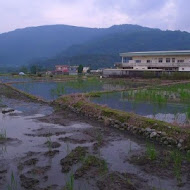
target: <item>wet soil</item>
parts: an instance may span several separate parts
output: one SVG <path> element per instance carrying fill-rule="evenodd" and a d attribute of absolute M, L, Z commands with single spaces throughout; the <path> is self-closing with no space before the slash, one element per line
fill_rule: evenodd
<path fill-rule="evenodd" d="M 178 182 L 174 176 L 161 175 L 166 171 L 164 167 L 160 167 L 160 161 L 156 160 L 151 163 L 148 159 L 146 162 L 144 156 L 147 143 L 142 140 L 116 129 L 109 128 L 109 126 L 105 127 L 97 121 L 92 121 L 81 116 L 73 113 L 68 110 L 60 110 L 45 104 L 30 101 L 23 97 L 23 99 L 13 95 L 5 93 L 0 88 L 0 97 L 2 97 L 2 105 L 15 109 L 13 113 L 0 114 L 0 129 L 6 129 L 7 140 L 0 144 L 0 189 L 5 190 L 11 183 L 12 176 L 19 190 L 31 189 L 34 190 L 60 190 L 67 189 L 72 180 L 74 184 L 74 190 L 84 189 L 89 190 L 108 190 L 165 189 L 171 190 L 180 189 L 185 190 L 190 188 L 190 176 L 185 169 L 182 174 L 183 185 L 179 187 Z M 143 163 L 136 161 L 137 156 L 142 157 Z M 187 169 L 187 162 L 182 162 L 183 167 Z M 164 148 L 156 146 L 157 152 Z M 155 172 L 159 168 L 160 174 Z"/>
<path fill-rule="evenodd" d="M 97 186 L 98 186 L 100 190 L 120 190 L 122 189 L 131 190 L 141 189 L 146 190 L 151 188 L 146 185 L 146 180 L 144 180 L 136 175 L 126 174 L 124 173 L 114 172 L 106 175 L 100 180 L 97 182 Z M 143 187 L 142 185 L 142 181 L 144 182 Z"/>
<path fill-rule="evenodd" d="M 149 174 L 151 174 L 157 176 L 164 179 L 165 178 L 171 178 L 171 179 L 180 177 L 180 184 L 182 184 L 184 180 L 185 183 L 190 171 L 190 163 L 184 155 L 176 150 L 172 151 L 159 151 L 154 159 L 151 159 L 146 153 L 139 155 L 134 155 L 129 158 L 128 161 L 133 164 L 138 166 L 144 171 Z"/>

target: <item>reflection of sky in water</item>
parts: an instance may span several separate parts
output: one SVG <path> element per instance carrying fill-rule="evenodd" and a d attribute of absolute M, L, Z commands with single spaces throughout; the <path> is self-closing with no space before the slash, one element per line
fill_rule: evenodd
<path fill-rule="evenodd" d="M 115 109 L 131 112 L 144 116 L 151 118 L 153 118 L 164 121 L 172 123 L 172 122 L 185 123 L 187 120 L 186 113 L 188 106 L 189 105 L 177 103 L 170 103 L 162 104 L 146 102 L 147 101 L 141 102 L 137 102 L 123 98 L 122 93 L 123 92 L 116 92 L 118 93 L 113 93 L 105 94 L 98 98 L 92 98 L 92 102 L 103 104 Z"/>
<path fill-rule="evenodd" d="M 84 80 L 80 80 L 78 81 L 58 82 L 39 82 L 23 83 L 11 84 L 15 87 L 21 90 L 26 92 L 43 98 L 47 100 L 51 100 L 55 99 L 60 95 L 76 93 L 90 92 L 95 91 L 110 90 L 127 88 L 136 87 L 144 85 L 145 84 L 136 84 L 132 83 L 124 84 L 116 84 L 106 83 L 103 81 L 98 80 L 92 81 Z"/>

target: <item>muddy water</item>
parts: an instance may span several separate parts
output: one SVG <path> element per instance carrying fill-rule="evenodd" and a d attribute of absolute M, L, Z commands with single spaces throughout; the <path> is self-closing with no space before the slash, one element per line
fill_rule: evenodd
<path fill-rule="evenodd" d="M 50 113 L 52 109 L 50 107 L 33 104 L 25 104 L 25 108 L 23 104 L 21 109 L 9 114 L 4 114 L 0 113 L 0 127 L 2 131 L 6 131 L 7 138 L 6 142 L 0 145 L 0 164 L 2 165 L 6 164 L 5 170 L 7 170 L 5 180 L 1 181 L 2 189 L 8 189 L 7 187 L 11 182 L 11 177 L 12 171 L 16 180 L 17 184 L 17 189 L 24 189 L 19 185 L 21 184 L 19 176 L 24 173 L 24 174 L 31 170 L 32 166 L 26 166 L 21 172 L 17 167 L 22 163 L 32 158 L 38 159 L 38 166 L 51 166 L 50 170 L 46 172 L 47 177 L 48 175 L 48 180 L 39 185 L 39 187 L 43 187 L 54 184 L 58 185 L 59 187 L 63 187 L 65 183 L 69 178 L 69 174 L 68 176 L 61 173 L 61 168 L 59 163 L 61 159 L 67 155 L 69 151 L 70 151 L 77 146 L 77 144 L 67 143 L 62 142 L 60 147 L 57 150 L 61 151 L 53 159 L 43 155 L 49 150 L 45 142 L 47 141 L 47 137 L 40 137 L 51 132 L 51 141 L 58 141 L 58 138 L 62 137 L 66 137 L 71 135 L 74 133 L 71 131 L 76 131 L 80 129 L 85 129 L 91 127 L 87 124 L 83 123 L 77 124 L 73 124 L 69 126 L 69 130 L 65 128 L 65 132 L 62 136 L 58 134 L 63 132 L 63 126 L 58 125 L 39 122 L 37 120 L 38 117 L 42 117 L 43 115 L 39 113 L 39 109 L 43 110 L 46 109 L 46 113 Z M 13 100 L 9 100 L 9 105 L 13 104 Z M 31 157 L 26 155 L 31 152 L 33 152 Z M 89 143 L 84 143 L 83 146 L 89 146 Z M 32 114 L 36 108 L 37 114 Z M 32 109 L 32 112 L 29 111 L 29 105 Z M 16 107 L 14 101 L 14 105 L 11 107 Z M 17 108 L 21 108 L 20 104 Z M 39 176 L 32 176 L 35 177 L 39 178 Z"/>
<path fill-rule="evenodd" d="M 81 163 L 74 165 L 69 173 L 65 174 L 61 172 L 60 160 L 78 146 L 89 147 L 89 153 L 106 160 L 109 170 L 109 172 L 114 171 L 133 174 L 141 179 L 139 182 L 143 184 L 147 184 L 150 188 L 163 189 L 178 189 L 176 180 L 174 179 L 163 178 L 149 174 L 141 170 L 141 168 L 129 163 L 128 159 L 130 156 L 142 153 L 145 149 L 145 142 L 127 134 L 125 134 L 114 129 L 108 129 L 99 124 L 95 124 L 78 118 L 76 116 L 70 117 L 73 114 L 62 113 L 62 119 L 63 123 L 59 124 L 54 124 L 50 122 L 46 122 L 50 116 L 41 119 L 42 115 L 50 115 L 53 111 L 52 107 L 33 103 L 21 102 L 4 98 L 1 103 L 4 104 L 15 109 L 16 111 L 6 114 L 2 114 L 0 110 L 0 127 L 2 130 L 6 130 L 7 139 L 4 143 L 0 143 L 0 189 L 6 190 L 8 185 L 11 184 L 11 174 L 14 174 L 15 181 L 19 190 L 30 189 L 22 187 L 23 181 L 20 176 L 24 175 L 26 177 L 39 180 L 39 183 L 32 189 L 40 190 L 52 185 L 51 189 L 63 189 L 64 185 L 70 180 L 71 173 L 74 173 L 77 168 L 81 166 Z M 74 189 L 77 190 L 98 190 L 94 179 L 81 178 L 74 181 Z M 52 142 L 56 142 L 61 145 L 55 149 L 51 148 L 52 152 L 54 150 L 60 151 L 51 157 L 45 154 L 51 149 L 45 143 L 50 138 Z M 102 144 L 98 150 L 94 151 L 93 147 L 97 140 L 96 134 L 102 135 Z M 35 169 L 41 166 L 41 169 L 36 173 L 31 173 L 32 169 Z M 189 189 L 188 183 L 179 189 Z M 28 162 L 32 159 L 37 159 L 35 164 Z M 0 108 L 1 110 L 5 108 Z"/>
<path fill-rule="evenodd" d="M 166 179 L 149 174 L 143 171 L 138 167 L 134 165 L 129 163 L 127 160 L 133 155 L 139 155 L 143 152 L 144 148 L 144 144 L 139 144 L 136 140 L 128 138 L 130 139 L 126 140 L 122 140 L 110 142 L 109 145 L 106 146 L 101 149 L 101 155 L 110 165 L 110 169 L 114 171 L 122 172 L 123 173 L 127 172 L 131 174 L 135 174 L 147 183 L 150 187 L 161 190 L 162 189 L 167 190 L 172 189 L 170 190 L 184 189 L 188 189 L 190 186 L 189 187 L 179 188 L 177 187 L 177 183 L 175 180 L 171 179 Z"/>
<path fill-rule="evenodd" d="M 151 103 L 147 101 L 136 101 L 128 99 L 124 97 L 123 96 L 123 92 L 115 92 L 117 93 L 112 93 L 101 95 L 101 97 L 91 99 L 93 102 L 101 104 L 106 105 L 112 108 L 129 112 L 131 112 L 147 117 L 152 118 L 171 123 L 175 123 L 184 124 L 184 125 L 189 124 L 189 120 L 187 116 L 187 113 L 188 105 L 183 103 L 164 103 L 166 104 Z"/>

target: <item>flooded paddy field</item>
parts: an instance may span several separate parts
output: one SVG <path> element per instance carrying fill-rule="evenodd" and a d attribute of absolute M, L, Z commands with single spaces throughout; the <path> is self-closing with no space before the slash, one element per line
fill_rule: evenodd
<path fill-rule="evenodd" d="M 184 154 L 145 141 L 128 133 L 102 125 L 99 121 L 90 120 L 82 116 L 69 111 L 68 109 L 63 110 L 49 105 L 31 101 L 26 97 L 0 84 L 0 95 L 1 99 L 0 106 L 0 127 L 1 131 L 0 140 L 0 189 L 7 190 L 11 189 L 54 190 L 72 190 L 70 189 L 79 190 L 94 190 L 143 189 L 147 190 L 156 189 L 174 190 L 181 189 L 185 190 L 190 188 L 190 164 L 189 155 Z"/>
<path fill-rule="evenodd" d="M 170 123 L 179 124 L 183 126 L 189 126 L 190 112 L 190 82 L 185 84 L 178 84 L 167 86 L 163 86 L 158 88 L 154 87 L 154 88 L 132 90 L 120 92 L 117 92 L 101 94 L 100 97 L 95 97 L 91 98 L 91 101 L 101 104 L 106 105 L 112 108 L 129 112 L 132 112 L 143 116 L 160 120 L 165 121 Z"/>
<path fill-rule="evenodd" d="M 32 78 L 23 76 L 17 76 L 7 75 L 3 75 L 1 76 L 0 77 L 0 82 L 6 83 L 13 82 L 28 82 L 32 81 Z"/>
<path fill-rule="evenodd" d="M 36 96 L 43 98 L 47 100 L 53 100 L 57 98 L 62 95 L 70 94 L 75 93 L 86 93 L 96 91 L 107 91 L 120 90 L 133 88 L 142 87 L 147 85 L 147 83 L 139 82 L 140 83 L 135 82 L 120 80 L 109 80 L 96 78 L 92 77 L 94 78 L 86 78 L 88 79 L 79 78 L 75 80 L 58 82 L 52 81 L 37 82 L 19 83 L 12 84 L 12 86 L 18 89 Z"/>

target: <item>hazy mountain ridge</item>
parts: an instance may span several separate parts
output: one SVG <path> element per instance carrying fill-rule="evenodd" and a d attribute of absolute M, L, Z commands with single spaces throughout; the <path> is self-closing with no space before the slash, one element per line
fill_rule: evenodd
<path fill-rule="evenodd" d="M 115 25 L 109 28 L 90 28 L 62 25 L 56 25 L 33 27 L 22 29 L 18 29 L 11 32 L 0 34 L 0 65 L 15 66 L 26 65 L 35 63 L 36 64 L 40 64 L 48 67 L 57 64 L 73 64 L 84 63 L 90 65 L 96 64 L 96 67 L 103 67 L 102 62 L 107 66 L 113 66 L 114 61 L 119 61 L 119 52 L 134 51 L 165 50 L 169 50 L 190 49 L 190 33 L 178 31 L 164 31 L 157 29 L 153 29 L 136 25 L 131 25 L 127 24 L 125 25 Z"/>
<path fill-rule="evenodd" d="M 115 33 L 119 33 L 124 30 L 127 33 L 131 33 L 136 31 L 153 30 L 148 28 L 135 25 L 127 25 L 113 26 L 109 28 L 89 28 L 72 26 L 64 25 L 52 25 L 48 26 L 31 27 L 22 29 L 17 29 L 17 30 L 1 34 L 0 35 L 0 65 L 15 65 L 13 66 L 19 65 L 28 64 L 32 62 L 37 59 L 43 59 L 51 57 L 62 52 L 71 46 L 76 45 L 83 44 L 89 41 L 95 40 L 98 38 Z"/>
<path fill-rule="evenodd" d="M 156 30 L 154 31 L 143 31 L 131 33 L 129 34 L 124 32 L 115 34 L 111 34 L 89 42 L 84 44 L 77 45 L 73 45 L 63 52 L 63 55 L 68 55 L 70 56 L 88 54 L 118 54 L 122 52 L 133 51 L 140 51 L 173 50 L 181 50 L 190 49 L 190 34 L 186 32 L 172 31 L 162 31 Z"/>

